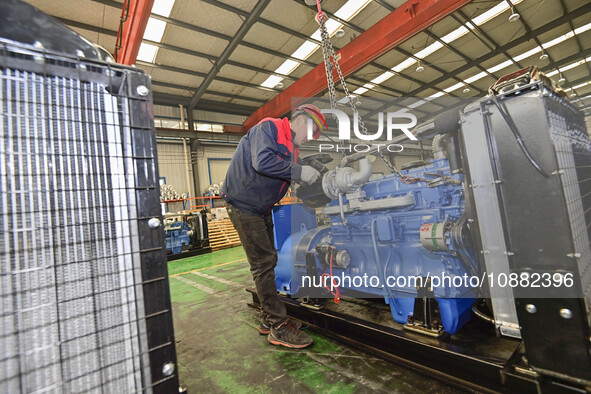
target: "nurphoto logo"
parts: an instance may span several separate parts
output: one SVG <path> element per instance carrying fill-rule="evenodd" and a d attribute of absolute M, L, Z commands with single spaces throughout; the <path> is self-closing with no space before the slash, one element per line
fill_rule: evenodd
<path fill-rule="evenodd" d="M 390 152 L 400 152 L 404 149 L 401 144 L 386 143 L 392 140 L 394 133 L 402 132 L 411 140 L 417 141 L 417 139 L 410 130 L 417 124 L 417 117 L 413 114 L 405 111 L 378 113 L 378 124 L 377 131 L 372 134 L 367 134 L 359 130 L 359 116 L 357 111 L 353 115 L 353 123 L 345 112 L 335 109 L 321 109 L 322 114 L 332 114 L 337 117 L 338 125 L 338 134 L 339 140 L 351 140 L 352 130 L 355 137 L 364 141 L 376 141 L 382 137 L 385 129 L 387 142 L 380 144 L 352 144 L 346 145 L 324 144 L 319 144 L 319 152 L 334 150 L 337 152 L 341 151 L 356 152 L 368 152 L 374 146 L 378 146 L 378 151 L 383 147 Z M 308 119 L 308 139 L 312 140 L 313 132 L 312 119 Z"/>

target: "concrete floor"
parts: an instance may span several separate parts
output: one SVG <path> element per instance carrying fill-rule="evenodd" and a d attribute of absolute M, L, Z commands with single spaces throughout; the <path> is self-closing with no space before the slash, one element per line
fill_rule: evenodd
<path fill-rule="evenodd" d="M 199 256 L 169 262 L 169 270 L 178 363 L 181 384 L 187 388 L 190 394 L 199 393 L 428 393 L 453 393 L 458 391 L 446 385 L 312 332 L 315 343 L 312 347 L 300 351 L 269 345 L 266 336 L 258 335 L 258 312 L 246 305 L 253 298 L 243 289 L 254 286 L 242 246 Z"/>

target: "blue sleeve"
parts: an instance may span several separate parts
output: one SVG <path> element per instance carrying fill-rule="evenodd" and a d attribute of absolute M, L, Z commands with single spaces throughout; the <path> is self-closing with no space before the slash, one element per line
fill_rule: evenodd
<path fill-rule="evenodd" d="M 260 174 L 272 177 L 284 179 L 289 181 L 294 180 L 299 180 L 301 173 L 301 166 L 284 159 L 280 157 L 277 145 L 277 128 L 271 121 L 267 121 L 260 124 L 250 137 L 251 151 L 251 160 L 253 168 Z"/>

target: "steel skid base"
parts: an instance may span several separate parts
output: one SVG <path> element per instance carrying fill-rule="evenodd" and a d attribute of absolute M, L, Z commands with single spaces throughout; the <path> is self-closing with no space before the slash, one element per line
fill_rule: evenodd
<path fill-rule="evenodd" d="M 526 365 L 523 346 L 520 340 L 495 336 L 494 329 L 490 324 L 475 318 L 457 333 L 451 336 L 447 335 L 439 339 L 408 331 L 400 324 L 393 321 L 388 306 L 381 300 L 349 299 L 345 298 L 337 305 L 330 299 L 325 299 L 325 308 L 308 307 L 300 300 L 282 296 L 288 315 L 293 318 L 307 322 L 313 330 L 360 349 L 456 387 L 469 391 L 488 392 L 536 393 L 557 392 L 587 392 L 583 386 L 576 386 L 569 382 L 553 380 L 538 374 Z M 258 297 L 254 289 L 245 289 L 253 296 L 253 302 L 247 305 L 259 309 Z"/>

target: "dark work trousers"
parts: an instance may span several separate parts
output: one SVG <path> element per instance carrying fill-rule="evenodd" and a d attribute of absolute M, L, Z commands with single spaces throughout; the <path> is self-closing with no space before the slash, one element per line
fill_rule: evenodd
<path fill-rule="evenodd" d="M 228 203 L 227 212 L 238 234 L 250 265 L 250 269 L 255 283 L 257 294 L 265 315 L 272 324 L 276 325 L 286 319 L 286 310 L 277 293 L 274 269 L 277 263 L 277 252 L 274 246 L 273 222 L 271 215 L 264 217 L 242 211 Z"/>

